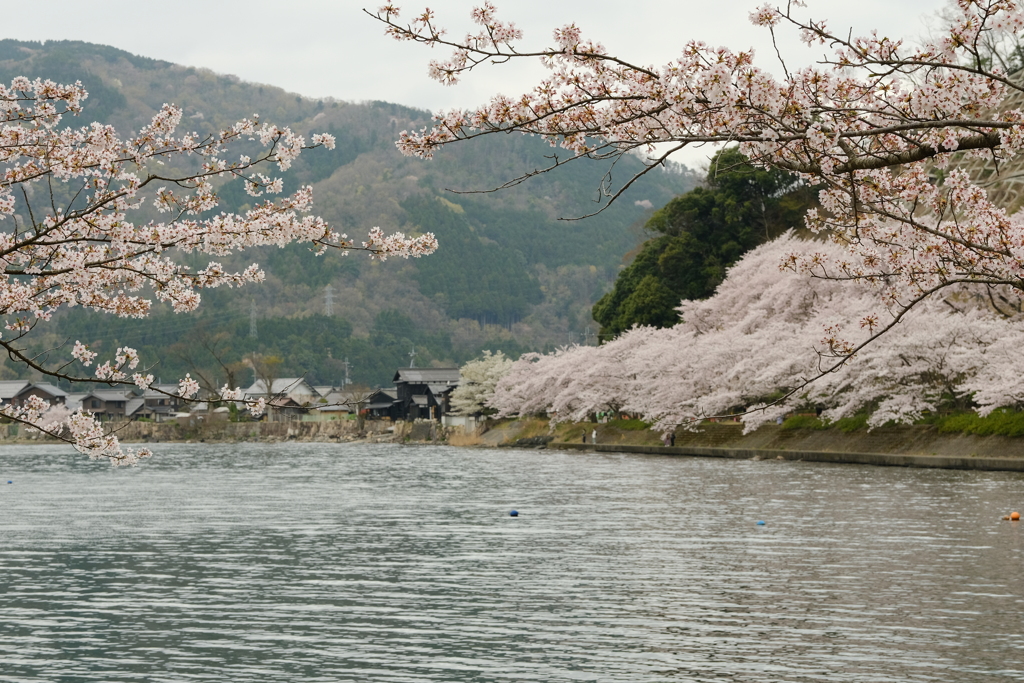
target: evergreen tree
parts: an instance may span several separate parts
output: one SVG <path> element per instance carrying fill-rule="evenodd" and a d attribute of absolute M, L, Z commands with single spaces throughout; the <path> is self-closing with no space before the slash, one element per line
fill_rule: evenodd
<path fill-rule="evenodd" d="M 814 202 L 814 192 L 791 175 L 776 169 L 768 170 L 754 166 L 735 148 L 725 148 L 714 157 L 704 185 L 673 199 L 647 222 L 646 229 L 658 235 L 645 243 L 632 263 L 621 272 L 612 290 L 593 306 L 593 317 L 601 326 L 601 340 L 609 340 L 635 324 L 666 328 L 680 320 L 676 308 L 682 299 L 700 299 L 709 297 L 723 280 L 727 269 L 749 250 L 801 224 L 804 213 Z"/>

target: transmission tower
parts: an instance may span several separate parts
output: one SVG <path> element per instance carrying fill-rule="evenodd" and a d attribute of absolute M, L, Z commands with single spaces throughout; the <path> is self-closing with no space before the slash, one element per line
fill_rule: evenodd
<path fill-rule="evenodd" d="M 325 306 L 324 311 L 326 316 L 333 316 L 334 313 L 333 308 L 333 286 L 329 283 L 325 288 L 325 296 L 324 294 Z"/>
<path fill-rule="evenodd" d="M 349 376 L 349 372 L 350 366 L 347 356 L 344 361 L 345 375 L 342 388 L 344 388 L 352 383 Z"/>
<path fill-rule="evenodd" d="M 257 322 L 257 308 L 254 299 L 251 300 L 250 313 L 250 320 L 249 337 L 253 339 L 258 339 Z"/>
<path fill-rule="evenodd" d="M 415 356 L 417 355 L 415 349 L 416 348 L 413 348 L 408 355 L 410 356 L 410 368 L 415 368 L 414 361 Z"/>

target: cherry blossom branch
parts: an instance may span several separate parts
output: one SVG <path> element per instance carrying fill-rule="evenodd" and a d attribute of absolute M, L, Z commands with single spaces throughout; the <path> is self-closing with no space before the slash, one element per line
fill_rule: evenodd
<path fill-rule="evenodd" d="M 438 113 L 431 128 L 401 132 L 398 145 L 403 153 L 429 158 L 437 148 L 487 135 L 514 131 L 539 135 L 572 154 L 544 167 L 526 171 L 501 186 L 507 187 L 584 157 L 610 160 L 669 142 L 674 150 L 705 143 L 736 143 L 751 160 L 800 174 L 805 182 L 822 188 L 823 215 L 808 217 L 809 228 L 832 233 L 862 258 L 862 274 L 885 262 L 898 286 L 915 288 L 930 266 L 934 277 L 945 278 L 947 265 L 959 263 L 965 273 L 983 267 L 982 281 L 1023 282 L 1015 246 L 1024 239 L 1024 223 L 1003 216 L 969 178 L 934 175 L 932 170 L 983 158 L 998 169 L 1024 150 L 1024 112 L 1006 103 L 1008 95 L 1024 91 L 1015 78 L 984 62 L 980 50 L 999 36 L 1024 32 L 1024 11 L 1017 0 L 980 0 L 959 3 L 935 39 L 916 47 L 876 34 L 859 37 L 830 30 L 825 22 L 796 16 L 803 3 L 789 2 L 783 9 L 764 4 L 750 15 L 752 22 L 769 30 L 774 41 L 780 26 L 796 31 L 807 45 L 827 45 L 832 50 L 815 65 L 793 70 L 788 64 L 781 80 L 756 66 L 753 53 L 688 42 L 678 58 L 657 68 L 639 67 L 584 39 L 573 24 L 554 31 L 552 47 L 525 51 L 516 44 L 523 37 L 514 25 L 498 20 L 494 6 L 486 3 L 471 15 L 481 32 L 461 40 L 447 39 L 430 11 L 401 24 L 398 8 L 389 3 L 374 14 L 391 37 L 454 50 L 451 60 L 431 63 L 430 76 L 447 84 L 488 63 L 540 58 L 550 74 L 521 97 L 497 96 L 481 108 Z M 935 216 L 956 216 L 957 223 L 923 227 L 916 213 L 923 210 Z M 610 203 L 622 195 L 601 185 L 600 199 Z M 667 155 L 650 155 L 650 166 L 665 164 Z M 983 264 L 964 250 L 992 255 Z"/>
<path fill-rule="evenodd" d="M 62 307 L 82 306 L 127 317 L 146 317 L 154 299 L 170 303 L 176 312 L 192 311 L 200 304 L 200 290 L 222 286 L 234 287 L 261 281 L 265 275 L 256 264 L 234 273 L 211 259 L 205 267 L 187 268 L 172 258 L 172 253 L 199 253 L 215 257 L 258 246 L 306 242 L 320 255 L 327 250 L 368 252 L 373 258 L 418 257 L 431 253 L 438 245 L 433 235 L 406 236 L 373 228 L 361 244 L 333 230 L 324 220 L 310 214 L 313 198 L 310 186 L 284 195 L 284 182 L 259 170 L 271 165 L 285 172 L 302 152 L 319 147 L 334 148 L 333 136 L 314 133 L 309 142 L 302 136 L 254 117 L 202 138 L 193 133 L 178 134 L 182 110 L 166 104 L 136 136 L 122 140 L 111 127 L 95 123 L 79 128 L 58 126 L 65 114 L 78 114 L 88 93 L 80 86 L 17 78 L 8 86 L 0 84 L 0 308 L 8 334 L 0 343 L 13 361 L 53 379 L 149 389 L 153 375 L 135 371 L 140 359 L 133 348 L 118 348 L 113 357 L 97 366 L 92 377 L 71 371 L 68 361 L 49 364 L 49 353 L 30 355 L 19 342 Z M 116 463 L 135 462 L 138 457 L 120 449 L 117 439 L 86 413 L 75 413 L 49 432 Z M 217 179 L 241 181 L 249 197 L 263 198 L 244 214 L 218 213 Z M 178 397 L 193 401 L 199 385 L 188 375 L 179 382 Z M 88 368 L 96 355 L 77 341 L 71 355 Z M 153 208 L 168 220 L 134 221 L 133 212 Z M 228 160 L 232 146 L 261 147 L 260 153 Z M 187 170 L 171 173 L 158 166 L 170 160 Z M 39 411 L 16 415 L 27 424 L 39 419 Z M 261 400 L 249 403 L 254 416 L 264 408 Z M 238 391 L 225 386 L 222 396 L 234 397 Z M 28 191 L 35 185 L 43 186 L 42 196 Z"/>

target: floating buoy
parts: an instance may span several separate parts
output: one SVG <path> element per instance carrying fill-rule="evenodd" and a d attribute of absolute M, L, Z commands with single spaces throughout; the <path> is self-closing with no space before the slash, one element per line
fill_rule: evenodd
<path fill-rule="evenodd" d="M 1020 513 L 1015 511 L 1010 513 L 1010 519 L 1013 521 L 1018 521 L 1020 518 Z"/>
<path fill-rule="evenodd" d="M 765 525 L 765 522 L 763 520 L 760 520 L 755 523 L 759 526 L 761 526 Z"/>
<path fill-rule="evenodd" d="M 517 510 L 511 510 L 509 514 L 512 517 L 517 517 L 519 513 L 518 512 Z"/>

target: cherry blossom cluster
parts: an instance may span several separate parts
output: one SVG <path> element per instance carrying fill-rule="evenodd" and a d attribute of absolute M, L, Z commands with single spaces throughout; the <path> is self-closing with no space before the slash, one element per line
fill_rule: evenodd
<path fill-rule="evenodd" d="M 522 38 L 522 32 L 512 23 L 501 22 L 496 17 L 496 8 L 487 1 L 482 7 L 473 8 L 470 18 L 482 29 L 479 33 L 466 35 L 449 60 L 431 60 L 429 67 L 430 77 L 446 85 L 456 85 L 461 73 L 470 70 L 486 57 L 480 57 L 493 51 L 509 50 L 515 52 L 511 42 Z M 378 16 L 388 24 L 387 33 L 399 41 L 408 40 L 430 44 L 441 40 L 446 33 L 444 29 L 435 26 L 435 13 L 428 8 L 414 18 L 409 26 L 404 29 L 396 24 L 400 11 L 395 5 L 390 4 L 379 7 Z"/>
<path fill-rule="evenodd" d="M 639 415 L 662 429 L 696 425 L 706 417 L 741 412 L 748 431 L 798 408 L 820 407 L 825 420 L 835 420 L 869 410 L 869 425 L 876 426 L 892 420 L 909 422 L 951 401 L 976 405 L 983 415 L 999 407 L 1024 404 L 1024 363 L 1018 350 L 1024 345 L 1024 317 L 999 315 L 970 287 L 948 292 L 946 300 L 930 299 L 906 313 L 881 337 L 880 328 L 895 320 L 875 312 L 879 302 L 870 284 L 815 278 L 778 267 L 788 253 L 809 246 L 788 235 L 749 253 L 734 266 L 714 296 L 707 300 L 681 302 L 679 325 L 664 329 L 638 327 L 599 347 L 573 346 L 546 355 L 526 354 L 498 383 L 490 405 L 504 415 L 544 413 L 558 420 L 580 420 L 597 411 L 625 411 Z M 842 246 L 825 242 L 817 246 L 822 259 L 846 257 Z M 831 346 L 844 345 L 838 354 Z M 850 345 L 857 351 L 849 358 Z"/>
<path fill-rule="evenodd" d="M 821 210 L 810 213 L 807 225 L 830 236 L 849 249 L 830 263 L 810 262 L 799 254 L 793 264 L 822 276 L 871 281 L 892 311 L 904 310 L 943 288 L 969 282 L 1024 287 L 1024 221 L 997 208 L 965 172 L 954 170 L 961 161 L 983 157 L 998 169 L 1024 149 L 1024 112 L 1004 103 L 1024 87 L 989 59 L 983 48 L 1024 30 L 1024 11 L 1018 0 L 956 0 L 946 23 L 933 39 L 919 46 L 874 33 L 861 37 L 830 29 L 825 21 L 806 18 L 802 2 L 791 2 L 781 9 L 767 4 L 750 13 L 751 21 L 774 33 L 785 28 L 797 31 L 805 43 L 831 50 L 817 64 L 793 70 L 783 63 L 781 78 L 756 65 L 754 53 L 689 41 L 678 58 L 660 67 L 638 65 L 610 53 L 598 43 L 586 41 L 574 24 L 555 30 L 550 48 L 531 51 L 518 47 L 519 31 L 499 21 L 489 3 L 473 14 L 482 32 L 459 41 L 448 39 L 429 11 L 404 25 L 395 5 L 384 6 L 375 15 L 395 38 L 454 50 L 451 60 L 431 66 L 431 76 L 449 85 L 481 65 L 537 57 L 549 68 L 549 76 L 521 96 L 499 95 L 480 108 L 442 112 L 428 129 L 402 132 L 398 145 L 404 153 L 427 158 L 444 145 L 494 133 L 515 131 L 539 135 L 569 152 L 553 166 L 581 157 L 611 158 L 642 151 L 653 168 L 683 147 L 713 143 L 738 143 L 742 152 L 759 164 L 790 170 L 821 189 Z M 631 182 L 604 197 L 612 202 Z"/>
<path fill-rule="evenodd" d="M 513 361 L 500 351 L 493 353 L 485 350 L 482 356 L 468 362 L 460 368 L 460 383 L 452 393 L 450 403 L 453 412 L 465 414 L 476 414 L 487 408 L 499 381 L 512 369 Z"/>
<path fill-rule="evenodd" d="M 136 465 L 141 458 L 149 457 L 152 453 L 149 449 L 127 449 L 122 447 L 114 435 L 106 433 L 102 424 L 86 411 L 80 409 L 72 413 L 64 405 L 52 404 L 36 396 L 30 396 L 24 403 L 17 405 L 6 403 L 0 404 L 0 416 L 27 425 L 30 430 L 43 433 L 72 443 L 77 450 L 97 460 L 107 460 L 115 465 Z"/>
<path fill-rule="evenodd" d="M 115 435 L 107 432 L 98 420 L 86 411 L 80 410 L 75 412 L 61 424 L 67 429 L 58 432 L 51 429 L 40 429 L 54 436 L 69 440 L 79 452 L 85 453 L 93 459 L 101 460 L 106 459 L 113 465 L 136 465 L 140 459 L 152 456 L 152 451 L 147 448 L 135 449 L 122 447 Z"/>
<path fill-rule="evenodd" d="M 433 233 L 428 233 L 415 237 L 406 237 L 404 233 L 398 232 L 391 235 L 385 235 L 381 229 L 375 227 L 369 231 L 368 240 L 362 243 L 363 249 L 371 253 L 373 257 L 383 261 L 389 256 L 398 256 L 406 259 L 413 257 L 417 258 L 434 252 L 438 246 L 437 240 Z"/>
<path fill-rule="evenodd" d="M 303 136 L 253 117 L 212 134 L 178 133 L 183 110 L 167 104 L 133 137 L 121 138 L 112 127 L 95 123 L 80 127 L 67 126 L 66 116 L 79 114 L 87 94 L 80 84 L 64 85 L 18 77 L 8 86 L 0 85 L 0 301 L 6 332 L 0 344 L 12 358 L 50 376 L 75 381 L 99 381 L 149 388 L 153 376 L 135 371 L 140 361 L 135 349 L 120 348 L 90 376 L 69 374 L 67 365 L 52 369 L 26 353 L 20 342 L 37 324 L 46 323 L 58 308 L 79 306 L 127 317 L 146 317 L 154 300 L 168 302 L 177 312 L 192 311 L 201 303 L 200 290 L 222 286 L 235 287 L 263 280 L 264 272 L 255 264 L 234 273 L 215 260 L 198 269 L 187 269 L 175 256 L 193 252 L 216 257 L 259 246 L 305 242 L 321 253 L 329 248 L 368 251 L 376 258 L 422 256 L 437 248 L 433 236 L 386 235 L 376 227 L 361 247 L 311 213 L 313 196 L 310 186 L 285 195 L 283 181 L 263 171 L 270 166 L 285 172 L 302 151 L 317 147 L 334 148 L 333 136 L 315 133 L 308 144 Z M 121 451 L 116 439 L 84 412 L 67 418 L 60 433 L 81 449 L 119 464 L 135 462 L 140 455 Z M 261 200 L 243 214 L 217 212 L 219 187 L 233 179 L 243 183 L 248 194 Z M 70 356 L 88 368 L 97 354 L 76 341 Z M 39 411 L 21 409 L 6 416 L 36 426 Z M 199 386 L 188 376 L 180 384 L 180 396 L 194 397 Z M 246 154 L 230 151 L 242 147 Z"/>

